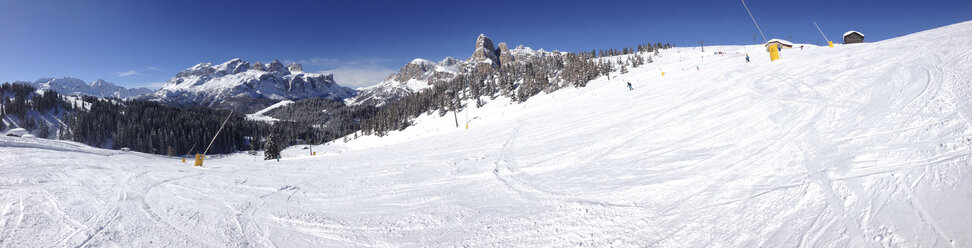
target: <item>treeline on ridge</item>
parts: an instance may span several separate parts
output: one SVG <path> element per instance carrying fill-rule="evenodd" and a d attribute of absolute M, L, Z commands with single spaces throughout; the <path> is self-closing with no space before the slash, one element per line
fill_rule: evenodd
<path fill-rule="evenodd" d="M 462 105 L 463 100 L 475 103 L 475 107 L 480 107 L 487 101 L 506 96 L 515 102 L 522 102 L 542 92 L 551 92 L 566 87 L 585 87 L 588 82 L 603 75 L 610 79 L 612 72 L 627 73 L 629 67 L 633 68 L 652 62 L 652 56 L 657 56 L 659 49 L 672 48 L 670 44 L 641 44 L 634 48 L 612 49 L 607 50 L 575 53 L 554 53 L 550 56 L 537 56 L 527 59 L 499 65 L 484 63 L 471 66 L 451 80 L 406 96 L 397 101 L 384 105 L 373 117 L 366 120 L 361 126 L 361 134 L 384 136 L 390 131 L 401 130 L 411 125 L 413 119 L 423 114 L 430 114 L 436 112 L 442 117 L 449 111 L 460 110 L 468 106 Z M 614 60 L 605 57 L 617 57 Z"/>

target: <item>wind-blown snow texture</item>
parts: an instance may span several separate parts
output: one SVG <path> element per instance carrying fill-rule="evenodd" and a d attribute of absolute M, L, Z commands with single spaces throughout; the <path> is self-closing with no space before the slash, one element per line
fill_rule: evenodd
<path fill-rule="evenodd" d="M 667 50 L 651 64 L 632 69 L 630 73 L 591 81 L 586 88 L 568 89 L 534 97 L 524 104 L 509 104 L 499 100 L 457 114 L 461 121 L 470 120 L 470 129 L 455 128 L 453 116 L 423 116 L 410 128 L 381 138 L 368 136 L 344 143 L 315 147 L 316 157 L 296 146 L 285 151 L 281 162 L 267 162 L 241 154 L 207 160 L 204 168 L 192 168 L 175 158 L 90 148 L 68 142 L 1 137 L 0 145 L 0 246 L 253 246 L 477 246 L 486 247 L 533 246 L 840 247 L 885 246 L 972 247 L 972 125 L 972 21 L 881 42 L 783 51 L 783 59 L 772 63 L 762 46 L 707 46 L 705 54 L 692 47 Z M 754 62 L 744 63 L 743 53 L 748 50 Z M 630 92 L 624 82 L 635 84 Z"/>

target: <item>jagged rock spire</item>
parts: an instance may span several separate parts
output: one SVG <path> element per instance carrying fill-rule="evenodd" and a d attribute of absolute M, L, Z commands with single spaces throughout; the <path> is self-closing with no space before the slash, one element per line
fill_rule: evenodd
<path fill-rule="evenodd" d="M 499 65 L 499 52 L 494 46 L 493 42 L 487 37 L 481 33 L 476 42 L 474 54 L 470 58 L 470 60 L 484 61 L 488 60 L 495 65 Z"/>

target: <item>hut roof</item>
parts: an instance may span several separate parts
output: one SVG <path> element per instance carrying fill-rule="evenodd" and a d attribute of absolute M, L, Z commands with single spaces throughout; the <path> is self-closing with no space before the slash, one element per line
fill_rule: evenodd
<path fill-rule="evenodd" d="M 843 37 L 845 37 L 853 33 L 856 33 L 863 37 L 865 36 L 861 33 L 857 31 L 852 30 L 850 31 L 849 31 L 843 34 Z"/>
<path fill-rule="evenodd" d="M 794 44 L 786 40 L 778 39 L 772 39 L 768 41 L 764 45 L 764 46 L 768 45 L 770 43 L 774 42 L 778 42 L 784 45 L 790 46 L 794 46 L 792 45 Z"/>
<path fill-rule="evenodd" d="M 28 132 L 26 129 L 22 128 L 14 128 L 5 133 L 8 135 L 14 135 L 19 137 L 28 134 Z"/>

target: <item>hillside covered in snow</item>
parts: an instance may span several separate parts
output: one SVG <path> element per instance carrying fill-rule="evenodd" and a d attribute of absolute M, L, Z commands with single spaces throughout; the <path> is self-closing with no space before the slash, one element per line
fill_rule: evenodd
<path fill-rule="evenodd" d="M 175 246 L 179 247 L 454 246 L 493 247 L 528 246 L 644 247 L 972 247 L 972 149 L 972 22 L 965 22 L 879 42 L 783 50 L 781 60 L 771 62 L 763 46 L 705 46 L 706 52 L 694 47 L 661 50 L 652 63 L 592 80 L 585 86 L 538 94 L 521 103 L 499 97 L 478 108 L 473 104 L 452 115 L 428 114 L 418 117 L 410 127 L 380 137 L 351 135 L 348 139 L 319 146 L 292 146 L 279 162 L 241 153 L 207 158 L 202 168 L 180 162 L 181 158 L 98 149 L 64 141 L 0 137 L 0 247 L 71 246 Z M 190 72 L 171 82 L 169 93 L 208 96 L 181 86 L 219 82 L 214 75 L 264 74 L 246 67 L 246 71 L 205 65 L 199 75 Z"/>

